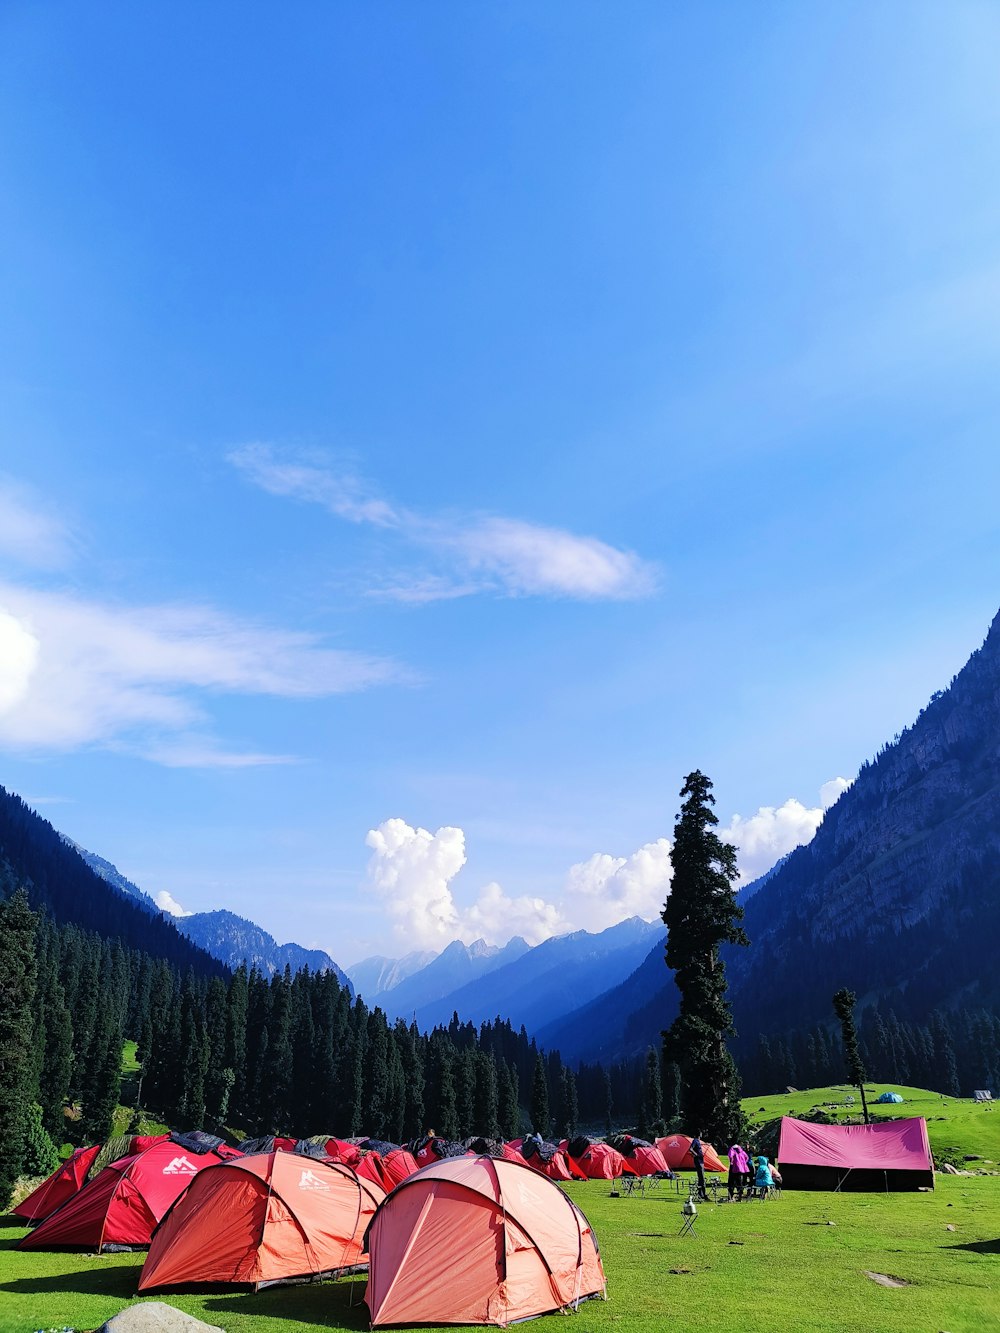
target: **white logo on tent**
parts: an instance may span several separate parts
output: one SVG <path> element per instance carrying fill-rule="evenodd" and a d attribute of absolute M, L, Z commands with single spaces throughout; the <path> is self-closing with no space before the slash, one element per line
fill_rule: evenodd
<path fill-rule="evenodd" d="M 299 1188 L 304 1190 L 329 1191 L 330 1185 L 311 1170 L 303 1170 L 300 1177 Z"/>
<path fill-rule="evenodd" d="M 187 1157 L 182 1155 L 173 1159 L 168 1165 L 163 1168 L 163 1174 L 181 1174 L 190 1175 L 197 1174 L 198 1169 L 195 1165 L 191 1163 Z"/>

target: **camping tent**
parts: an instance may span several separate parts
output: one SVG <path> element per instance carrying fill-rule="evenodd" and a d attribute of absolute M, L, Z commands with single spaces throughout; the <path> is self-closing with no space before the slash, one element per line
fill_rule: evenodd
<path fill-rule="evenodd" d="M 387 1193 L 403 1180 L 418 1170 L 417 1162 L 411 1153 L 405 1148 L 393 1148 L 385 1154 L 372 1150 L 364 1153 L 354 1168 L 359 1176 L 378 1184 Z"/>
<path fill-rule="evenodd" d="M 155 1233 L 139 1283 L 139 1291 L 204 1284 L 245 1284 L 256 1288 L 294 1279 L 313 1278 L 355 1267 L 364 1262 L 363 1236 L 385 1192 L 376 1184 L 362 1179 L 348 1167 L 279 1151 L 236 1159 L 202 1171 L 169 1210 Z"/>
<path fill-rule="evenodd" d="M 132 1156 L 111 1163 L 19 1243 L 20 1249 L 40 1249 L 85 1248 L 97 1251 L 110 1246 L 148 1246 L 153 1230 L 170 1205 L 201 1170 L 226 1158 L 215 1151 L 196 1153 L 171 1140 L 166 1140 Z"/>
<path fill-rule="evenodd" d="M 658 1173 L 668 1173 L 669 1169 L 662 1152 L 653 1145 L 634 1144 L 629 1151 L 624 1151 L 623 1155 L 628 1166 L 640 1176 L 646 1176 Z"/>
<path fill-rule="evenodd" d="M 558 1187 L 523 1164 L 484 1156 L 443 1159 L 408 1178 L 380 1206 L 369 1228 L 370 1273 L 365 1298 L 373 1327 L 403 1324 L 491 1324 L 503 1327 L 512 1322 L 571 1307 L 589 1296 L 603 1294 L 606 1285 L 596 1240 L 583 1213 Z"/>
<path fill-rule="evenodd" d="M 591 1142 L 583 1149 L 580 1139 L 570 1141 L 568 1152 L 571 1160 L 588 1179 L 613 1179 L 625 1174 L 636 1175 L 636 1171 L 619 1152 L 608 1144 L 599 1142 Z"/>
<path fill-rule="evenodd" d="M 849 1190 L 911 1190 L 934 1186 L 934 1171 L 925 1120 L 921 1117 L 856 1125 L 825 1125 L 782 1117 L 777 1161 L 786 1188 Z"/>
<path fill-rule="evenodd" d="M 76 1149 L 45 1181 L 13 1210 L 16 1215 L 33 1224 L 41 1222 L 75 1194 L 106 1165 L 119 1158 L 132 1155 L 167 1139 L 167 1134 L 148 1136 L 122 1136 L 110 1139 L 103 1145 L 93 1145 Z"/>
<path fill-rule="evenodd" d="M 904 1099 L 901 1095 L 887 1090 L 876 1099 L 878 1104 L 897 1104 L 902 1103 Z"/>
<path fill-rule="evenodd" d="M 669 1170 L 694 1170 L 694 1164 L 690 1151 L 691 1137 L 683 1134 L 673 1134 L 668 1136 L 657 1138 L 655 1144 L 662 1154 Z M 725 1168 L 715 1149 L 710 1143 L 703 1142 L 704 1168 L 706 1172 L 724 1173 Z"/>
<path fill-rule="evenodd" d="M 974 1090 L 974 1100 L 978 1102 L 988 1102 L 993 1101 L 992 1090 L 980 1089 L 978 1090 Z"/>
<path fill-rule="evenodd" d="M 512 1139 L 505 1146 L 504 1158 L 525 1162 L 534 1170 L 554 1180 L 561 1181 L 587 1178 L 585 1172 L 573 1162 L 563 1147 L 531 1135 L 526 1138 Z"/>
<path fill-rule="evenodd" d="M 82 1188 L 89 1169 L 102 1148 L 99 1144 L 79 1148 L 27 1197 L 13 1209 L 14 1214 L 29 1222 L 39 1222 L 48 1216 Z"/>

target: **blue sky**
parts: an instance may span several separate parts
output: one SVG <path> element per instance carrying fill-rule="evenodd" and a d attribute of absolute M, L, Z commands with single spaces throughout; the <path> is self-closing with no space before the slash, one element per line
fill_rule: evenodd
<path fill-rule="evenodd" d="M 694 766 L 707 771 L 748 875 L 812 833 L 825 803 L 960 667 L 996 614 L 1000 391 L 1000 11 L 988 4 L 586 4 L 323 4 L 102 7 L 6 3 L 0 22 L 0 634 L 0 782 L 145 888 L 193 911 L 225 906 L 344 961 L 462 938 L 600 927 L 663 902 L 679 785 Z"/>

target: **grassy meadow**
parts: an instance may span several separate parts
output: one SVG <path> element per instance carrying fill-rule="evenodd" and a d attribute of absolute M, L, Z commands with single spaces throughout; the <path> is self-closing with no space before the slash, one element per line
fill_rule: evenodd
<path fill-rule="evenodd" d="M 575 1183 L 565 1187 L 587 1214 L 600 1241 L 608 1285 L 608 1302 L 586 1302 L 578 1316 L 581 1333 L 652 1333 L 670 1322 L 684 1329 L 806 1333 L 875 1328 L 881 1333 L 1000 1329 L 1000 1176 L 940 1176 L 932 1193 L 843 1195 L 790 1191 L 774 1201 L 701 1206 L 694 1237 L 679 1237 L 681 1197 L 667 1182 L 640 1195 L 614 1197 L 608 1182 Z M 8 1225 L 0 1226 L 0 1333 L 24 1333 L 43 1328 L 93 1329 L 132 1300 L 143 1255 L 20 1254 L 12 1248 L 24 1230 Z M 337 1282 L 248 1293 L 155 1296 L 231 1333 L 305 1333 L 314 1329 L 364 1330 L 368 1325 L 361 1277 Z M 931 1121 L 931 1140 L 961 1154 L 1000 1158 L 1000 1113 L 914 1089 L 899 1111 L 946 1117 Z M 751 1100 L 748 1109 L 757 1120 L 845 1097 L 843 1088 Z M 866 1271 L 888 1275 L 909 1284 L 888 1289 L 866 1276 Z M 557 1326 L 558 1315 L 534 1323 L 540 1332 Z M 997 1169 L 985 1161 L 969 1165 Z"/>

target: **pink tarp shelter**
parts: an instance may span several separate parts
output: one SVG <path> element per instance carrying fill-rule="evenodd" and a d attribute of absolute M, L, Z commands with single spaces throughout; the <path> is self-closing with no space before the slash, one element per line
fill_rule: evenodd
<path fill-rule="evenodd" d="M 789 1117 L 782 1117 L 777 1162 L 786 1188 L 874 1191 L 902 1191 L 934 1186 L 934 1171 L 925 1119 L 917 1117 L 865 1125 L 830 1125 L 809 1123 Z"/>

